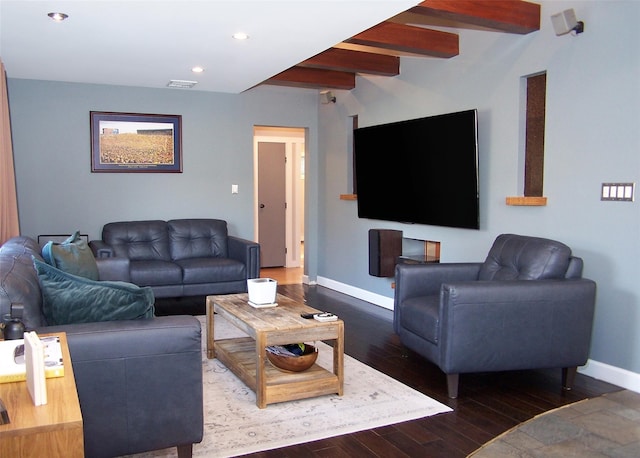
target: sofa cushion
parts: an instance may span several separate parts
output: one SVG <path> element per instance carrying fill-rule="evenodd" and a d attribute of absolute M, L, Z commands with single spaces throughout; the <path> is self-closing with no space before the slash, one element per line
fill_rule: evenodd
<path fill-rule="evenodd" d="M 183 278 L 182 283 L 187 284 L 205 283 L 239 281 L 246 280 L 246 268 L 243 263 L 231 259 L 211 257 L 213 258 L 196 258 L 180 260 L 175 262 L 182 268 L 183 274 Z"/>
<path fill-rule="evenodd" d="M 183 276 L 180 266 L 170 261 L 156 260 L 140 260 L 136 261 L 131 261 L 129 266 L 130 272 L 130 281 L 138 285 L 145 286 L 149 286 L 172 285 L 181 284 Z"/>
<path fill-rule="evenodd" d="M 226 258 L 228 255 L 227 239 L 228 235 L 227 224 L 225 220 L 211 219 L 181 219 L 168 221 L 168 228 L 170 243 L 171 260 L 178 260 L 196 258 L 208 258 L 215 257 Z"/>
<path fill-rule="evenodd" d="M 59 269 L 72 274 L 85 277 L 94 280 L 99 280 L 99 274 L 95 258 L 91 250 L 86 241 L 81 238 L 78 230 L 75 233 L 62 243 L 57 243 L 50 241 L 42 248 L 42 258 L 49 264 Z"/>
<path fill-rule="evenodd" d="M 497 237 L 482 266 L 479 273 L 479 280 L 526 280 L 561 279 L 565 277 L 571 259 L 571 249 L 563 243 L 547 239 L 510 234 L 502 234 Z"/>
<path fill-rule="evenodd" d="M 170 261 L 169 240 L 166 221 L 152 220 L 149 221 L 138 221 L 116 222 L 106 224 L 103 228 L 102 237 L 103 241 L 113 249 L 116 257 L 128 257 L 131 261 L 154 260 Z"/>
<path fill-rule="evenodd" d="M 151 288 L 142 288 L 132 284 L 123 282 L 116 282 L 96 281 L 65 272 L 34 258 L 33 263 L 37 273 L 43 298 L 43 313 L 49 325 L 60 325 L 64 324 L 149 318 L 154 317 L 154 296 Z"/>

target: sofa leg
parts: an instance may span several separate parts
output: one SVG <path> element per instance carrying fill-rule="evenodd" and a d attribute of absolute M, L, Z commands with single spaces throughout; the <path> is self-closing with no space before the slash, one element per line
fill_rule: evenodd
<path fill-rule="evenodd" d="M 568 391 L 573 389 L 574 382 L 577 371 L 577 366 L 572 367 L 568 367 L 562 368 L 562 385 L 563 389 Z"/>
<path fill-rule="evenodd" d="M 178 458 L 191 458 L 192 456 L 192 450 L 193 444 L 184 444 L 186 445 L 181 445 L 177 446 Z"/>
<path fill-rule="evenodd" d="M 457 398 L 458 394 L 459 374 L 446 374 L 447 376 L 447 381 L 448 397 L 453 399 Z"/>

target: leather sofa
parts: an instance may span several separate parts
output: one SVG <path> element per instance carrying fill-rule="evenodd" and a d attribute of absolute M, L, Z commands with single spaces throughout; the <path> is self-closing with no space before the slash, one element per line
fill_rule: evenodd
<path fill-rule="evenodd" d="M 97 322 L 48 326 L 42 311 L 42 295 L 33 259 L 43 260 L 38 243 L 29 237 L 16 237 L 7 241 L 0 249 L 0 317 L 10 313 L 21 316 L 27 330 L 34 330 L 39 333 L 66 332 L 83 419 L 85 457 L 112 457 L 177 446 L 179 456 L 191 456 L 192 444 L 200 442 L 203 436 L 203 397 L 201 331 L 199 320 L 192 316 L 172 316 L 133 320 Z M 126 275 L 129 266 L 120 259 L 97 259 L 100 280 Z"/>
<path fill-rule="evenodd" d="M 260 247 L 257 243 L 229 235 L 226 221 L 217 219 L 177 219 L 168 221 L 155 220 L 141 221 L 111 222 L 103 227 L 101 240 L 91 240 L 90 245 L 96 258 L 113 257 L 129 260 L 129 276 L 121 279 L 138 285 L 151 287 L 156 298 L 239 293 L 247 291 L 246 280 L 260 276 Z"/>
<path fill-rule="evenodd" d="M 567 245 L 553 240 L 514 234 L 502 234 L 497 237 L 484 262 L 424 264 L 400 264 L 396 266 L 394 310 L 394 328 L 404 345 L 438 366 L 447 376 L 449 398 L 457 398 L 459 374 L 481 372 L 554 368 L 562 368 L 562 388 L 571 390 L 578 365 L 583 366 L 588 360 L 595 307 L 596 283 L 582 277 L 583 263 L 581 258 L 574 256 Z"/>

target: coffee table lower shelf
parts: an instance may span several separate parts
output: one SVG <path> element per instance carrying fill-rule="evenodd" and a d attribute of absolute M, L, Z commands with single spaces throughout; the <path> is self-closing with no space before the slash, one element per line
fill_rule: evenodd
<path fill-rule="evenodd" d="M 342 395 L 342 387 L 338 375 L 331 372 L 316 364 L 303 372 L 285 372 L 273 367 L 264 355 L 265 362 L 263 360 L 265 378 L 263 398 L 264 407 L 268 404 L 307 398 L 330 394 L 337 394 Z M 256 362 L 257 360 L 256 341 L 249 337 L 219 340 L 215 340 L 215 356 L 250 388 L 256 393 L 258 399 L 260 389 L 257 380 Z"/>

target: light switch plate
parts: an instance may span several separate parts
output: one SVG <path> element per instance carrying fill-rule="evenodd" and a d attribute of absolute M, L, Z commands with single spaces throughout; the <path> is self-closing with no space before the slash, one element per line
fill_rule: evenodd
<path fill-rule="evenodd" d="M 634 201 L 634 193 L 635 183 L 602 183 L 601 190 L 601 201 Z"/>

